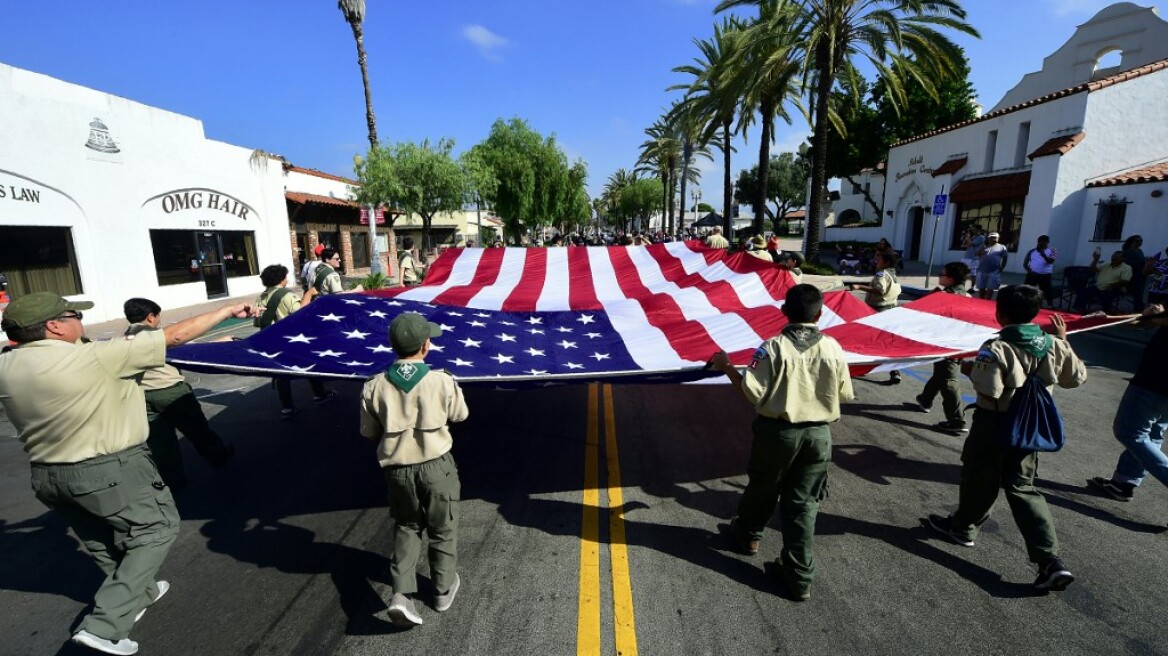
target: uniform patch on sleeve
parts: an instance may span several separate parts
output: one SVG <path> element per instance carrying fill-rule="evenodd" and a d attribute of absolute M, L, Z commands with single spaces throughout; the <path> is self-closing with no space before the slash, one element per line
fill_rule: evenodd
<path fill-rule="evenodd" d="M 752 370 L 756 369 L 759 364 L 768 356 L 766 349 L 761 346 L 755 350 L 748 368 Z"/>
<path fill-rule="evenodd" d="M 880 278 L 885 276 L 885 272 L 882 270 L 877 272 L 876 271 L 875 276 L 876 278 Z"/>
<path fill-rule="evenodd" d="M 996 356 L 989 348 L 983 348 L 978 351 L 976 358 L 975 358 L 977 362 L 986 363 L 991 363 L 996 362 L 998 358 Z"/>

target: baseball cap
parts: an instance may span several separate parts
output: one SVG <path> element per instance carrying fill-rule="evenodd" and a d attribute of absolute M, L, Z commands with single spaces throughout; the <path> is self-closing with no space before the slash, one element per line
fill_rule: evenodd
<path fill-rule="evenodd" d="M 25 328 L 37 325 L 59 316 L 67 311 L 81 311 L 90 309 L 94 307 L 94 303 L 89 301 L 71 302 L 54 293 L 48 292 L 38 292 L 18 297 L 9 304 L 3 313 L 0 329 L 7 330 L 11 328 Z"/>
<path fill-rule="evenodd" d="M 987 235 L 987 239 L 996 239 L 1000 238 L 1000 237 L 999 233 L 995 232 L 991 232 Z"/>
<path fill-rule="evenodd" d="M 439 337 L 442 333 L 441 327 L 434 323 L 428 322 L 424 316 L 415 312 L 407 312 L 397 316 L 391 323 L 389 330 L 390 344 L 397 353 L 415 353 L 421 349 L 427 339 Z"/>
<path fill-rule="evenodd" d="M 320 242 L 313 250 L 314 254 L 319 257 L 325 248 L 324 244 Z"/>

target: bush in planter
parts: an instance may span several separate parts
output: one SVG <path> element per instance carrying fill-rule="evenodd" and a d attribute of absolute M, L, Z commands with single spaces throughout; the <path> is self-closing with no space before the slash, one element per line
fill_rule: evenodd
<path fill-rule="evenodd" d="M 360 286 L 365 290 L 371 290 L 389 287 L 392 281 L 389 277 L 382 273 L 379 272 L 370 274 L 360 281 Z"/>

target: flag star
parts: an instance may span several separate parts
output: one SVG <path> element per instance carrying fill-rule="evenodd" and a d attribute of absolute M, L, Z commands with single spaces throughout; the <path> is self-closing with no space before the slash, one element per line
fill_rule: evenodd
<path fill-rule="evenodd" d="M 309 371 L 315 367 L 315 365 L 311 365 L 303 367 L 299 366 L 291 365 L 284 365 L 284 368 L 292 370 L 303 373 Z"/>
<path fill-rule="evenodd" d="M 472 367 L 474 362 L 462 360 L 461 358 L 457 358 L 449 362 L 453 365 L 457 366 L 461 366 Z"/>
<path fill-rule="evenodd" d="M 532 369 L 525 372 L 531 375 L 543 375 L 548 373 L 546 370 L 542 370 Z"/>
<path fill-rule="evenodd" d="M 527 321 L 527 323 L 534 325 L 538 324 L 542 324 L 542 318 L 540 317 L 530 317 Z"/>
<path fill-rule="evenodd" d="M 303 343 L 307 344 L 318 338 L 315 337 L 308 337 L 302 333 L 295 336 L 283 336 L 291 343 Z"/>
<path fill-rule="evenodd" d="M 248 352 L 257 355 L 259 355 L 268 359 L 272 359 L 280 355 L 283 352 L 278 352 L 270 354 L 262 351 L 258 351 L 250 349 L 247 349 Z"/>
<path fill-rule="evenodd" d="M 503 325 L 510 326 L 514 326 L 518 325 L 513 322 L 507 321 L 501 321 L 499 322 Z"/>
<path fill-rule="evenodd" d="M 602 360 L 609 359 L 610 355 L 606 353 L 605 354 L 601 354 L 597 352 L 593 352 L 595 353 L 589 357 L 595 358 L 598 362 Z"/>
<path fill-rule="evenodd" d="M 391 306 L 400 306 L 404 305 L 404 304 L 398 301 L 394 300 L 390 301 L 386 301 L 386 305 Z"/>
<path fill-rule="evenodd" d="M 573 332 L 573 329 L 567 327 L 561 326 L 556 328 L 557 333 L 558 332 L 565 333 L 569 333 Z"/>
<path fill-rule="evenodd" d="M 545 356 L 545 351 L 538 349 L 530 348 L 525 351 L 532 356 Z"/>
<path fill-rule="evenodd" d="M 491 315 L 486 313 L 476 313 L 474 316 L 481 318 L 491 318 Z"/>
<path fill-rule="evenodd" d="M 320 315 L 319 318 L 325 321 L 338 322 L 344 317 L 331 313 L 327 315 Z"/>
<path fill-rule="evenodd" d="M 375 347 L 366 347 L 375 353 L 386 353 L 391 352 L 394 350 L 388 346 L 384 344 L 380 344 Z"/>
<path fill-rule="evenodd" d="M 343 366 L 356 367 L 364 367 L 373 365 L 373 362 L 365 362 L 352 361 L 348 362 L 342 363 Z"/>
<path fill-rule="evenodd" d="M 454 316 L 458 317 L 465 316 L 461 313 L 453 311 L 447 311 L 446 313 L 450 316 Z"/>
<path fill-rule="evenodd" d="M 468 326 L 473 327 L 485 327 L 486 325 L 485 323 L 477 321 L 478 320 L 471 320 L 473 321 L 469 322 Z"/>
<path fill-rule="evenodd" d="M 481 341 L 477 341 L 470 338 L 467 338 L 463 340 L 459 340 L 465 347 L 470 348 L 472 347 L 477 348 L 481 346 Z"/>
<path fill-rule="evenodd" d="M 440 328 L 445 332 L 454 330 L 454 326 L 452 326 L 444 324 L 439 324 Z"/>
<path fill-rule="evenodd" d="M 509 363 L 513 363 L 514 356 L 505 355 L 500 353 L 495 356 L 490 357 L 495 360 L 500 364 Z"/>
<path fill-rule="evenodd" d="M 545 331 L 541 329 L 532 328 L 527 331 L 531 334 L 545 334 Z"/>
<path fill-rule="evenodd" d="M 561 341 L 557 344 L 565 349 L 577 348 L 576 342 L 570 342 L 566 340 Z"/>
<path fill-rule="evenodd" d="M 562 365 L 567 367 L 571 370 L 579 369 L 583 369 L 584 365 L 569 362 Z"/>
<path fill-rule="evenodd" d="M 319 357 L 339 357 L 345 354 L 342 352 L 338 352 L 328 349 L 324 351 L 314 351 L 313 353 Z"/>
<path fill-rule="evenodd" d="M 350 332 L 343 332 L 347 339 L 365 339 L 370 333 L 361 331 L 356 329 Z"/>
<path fill-rule="evenodd" d="M 373 317 L 382 318 L 386 318 L 388 315 L 384 312 L 378 310 L 369 313 L 369 316 Z"/>
<path fill-rule="evenodd" d="M 582 315 L 576 320 L 584 324 L 590 324 L 594 322 L 595 318 L 591 315 Z"/>
<path fill-rule="evenodd" d="M 364 303 L 364 302 L 358 300 L 350 299 L 343 299 L 343 302 L 347 304 L 356 305 L 360 306 L 365 304 Z"/>
<path fill-rule="evenodd" d="M 504 342 L 516 342 L 516 337 L 505 333 L 501 333 L 496 337 Z"/>
<path fill-rule="evenodd" d="M 602 337 L 602 333 L 595 333 L 589 332 L 591 333 L 586 333 L 586 335 L 589 339 L 593 339 Z"/>
<path fill-rule="evenodd" d="M 431 342 L 430 349 L 433 351 L 438 352 L 442 352 L 444 349 L 444 347 L 435 343 Z"/>

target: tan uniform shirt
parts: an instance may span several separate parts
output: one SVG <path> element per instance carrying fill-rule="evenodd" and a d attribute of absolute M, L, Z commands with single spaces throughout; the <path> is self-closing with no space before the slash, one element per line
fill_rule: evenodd
<path fill-rule="evenodd" d="M 1130 281 L 1133 273 L 1130 265 L 1124 263 L 1115 268 L 1109 263 L 1098 268 L 1096 283 L 1096 287 L 1101 290 L 1106 290 L 1114 285 L 1118 283 Z"/>
<path fill-rule="evenodd" d="M 384 374 L 379 374 L 366 382 L 362 391 L 360 433 L 367 438 L 378 439 L 378 460 L 382 467 L 416 464 L 433 460 L 450 451 L 453 442 L 447 424 L 465 420 L 469 414 L 461 389 L 450 375 L 441 370 L 432 370 L 407 394 L 394 386 Z"/>
<path fill-rule="evenodd" d="M 851 380 L 843 351 L 837 341 L 827 336 L 801 353 L 789 339 L 781 335 L 765 342 L 756 352 L 751 364 L 744 372 L 743 387 L 746 397 L 754 406 L 758 414 L 794 423 L 836 421 L 840 416 L 840 402 L 854 399 Z"/>
<path fill-rule="evenodd" d="M 341 279 L 340 274 L 334 271 L 325 278 L 320 287 L 319 294 L 323 295 L 340 293 L 344 291 Z"/>
<path fill-rule="evenodd" d="M 720 248 L 724 249 L 729 247 L 729 243 L 727 239 L 719 233 L 720 234 L 712 234 L 706 237 L 705 244 L 711 248 Z"/>
<path fill-rule="evenodd" d="M 882 309 L 896 306 L 898 298 L 901 292 L 901 286 L 894 271 L 887 268 L 876 273 L 869 285 L 873 289 L 866 294 L 865 301 L 868 306 L 878 309 Z"/>
<path fill-rule="evenodd" d="M 1049 389 L 1055 384 L 1065 388 L 1077 387 L 1087 381 L 1086 365 L 1077 356 L 1066 341 L 1054 337 L 1048 355 L 1040 362 L 1033 355 L 1017 349 L 1005 342 L 997 339 L 986 342 L 978 353 L 969 376 L 977 393 L 977 407 L 1000 412 L 1007 412 L 1015 390 L 1023 385 L 1028 374 L 1037 368 L 1037 374 Z"/>
<path fill-rule="evenodd" d="M 185 381 L 183 374 L 176 368 L 168 364 L 163 364 L 162 366 L 145 370 L 139 379 L 139 384 L 144 391 L 166 389 Z M 161 328 L 144 327 L 136 332 L 152 332 L 161 330 Z"/>
<path fill-rule="evenodd" d="M 300 308 L 300 297 L 294 292 L 290 290 L 283 296 L 277 309 L 273 323 L 282 320 Z M 268 301 L 276 290 L 281 288 L 278 286 L 273 286 L 265 289 L 258 298 L 256 304 L 261 317 L 266 310 Z"/>
<path fill-rule="evenodd" d="M 764 250 L 752 250 L 747 252 L 750 255 L 770 263 L 774 262 L 768 251 Z"/>
<path fill-rule="evenodd" d="M 72 343 L 48 339 L 26 344 L 0 355 L 0 398 L 31 461 L 35 463 L 74 463 L 101 455 L 111 454 L 145 443 L 148 430 L 144 393 L 132 377 L 165 363 L 166 342 L 163 331 L 151 331 L 106 342 Z"/>
<path fill-rule="evenodd" d="M 419 278 L 417 267 L 412 254 L 407 254 L 402 257 L 400 262 L 401 276 L 403 283 L 410 283 L 417 282 Z"/>

